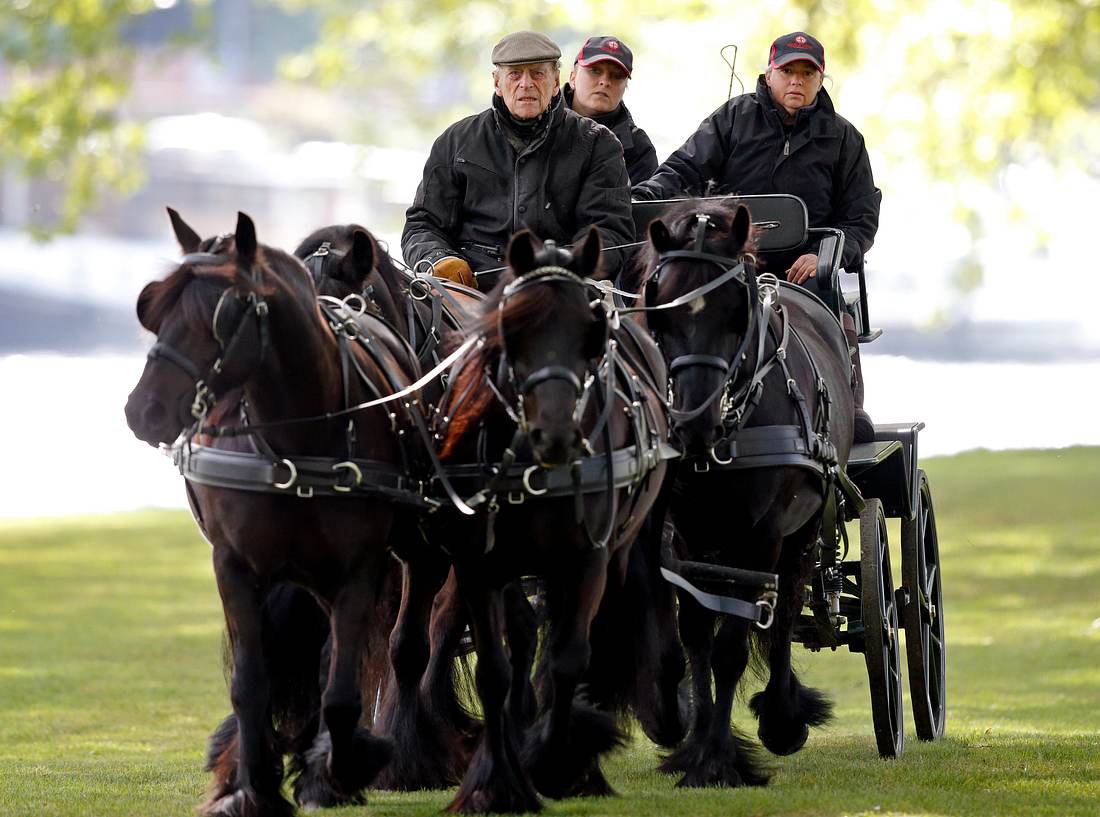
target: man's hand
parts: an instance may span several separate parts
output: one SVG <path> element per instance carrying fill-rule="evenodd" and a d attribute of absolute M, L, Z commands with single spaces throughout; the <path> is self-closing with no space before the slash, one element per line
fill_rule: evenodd
<path fill-rule="evenodd" d="M 473 289 L 478 289 L 477 281 L 468 262 L 460 257 L 448 256 L 437 260 L 434 265 L 434 274 L 439 277 L 445 278 Z"/>
<path fill-rule="evenodd" d="M 786 272 L 786 276 L 787 280 L 797 284 L 802 284 L 808 279 L 816 276 L 816 269 L 818 258 L 817 254 L 804 254 L 799 257 Z"/>

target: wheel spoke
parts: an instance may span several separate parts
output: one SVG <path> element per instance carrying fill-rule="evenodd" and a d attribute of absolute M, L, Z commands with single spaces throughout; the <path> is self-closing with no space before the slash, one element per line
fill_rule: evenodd
<path fill-rule="evenodd" d="M 938 570 L 938 566 L 937 564 L 928 565 L 924 590 L 927 597 L 931 599 L 935 585 L 936 578 Z"/>

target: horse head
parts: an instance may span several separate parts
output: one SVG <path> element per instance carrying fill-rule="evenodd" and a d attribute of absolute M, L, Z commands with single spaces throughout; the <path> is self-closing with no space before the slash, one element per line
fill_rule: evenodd
<path fill-rule="evenodd" d="M 140 379 L 128 399 L 125 409 L 128 423 L 135 436 L 151 445 L 173 442 L 183 430 L 210 411 L 218 396 L 240 386 L 257 373 L 269 355 L 271 337 L 269 300 L 289 282 L 312 307 L 312 290 L 299 262 L 284 253 L 258 243 L 254 224 L 247 214 L 239 213 L 235 232 L 203 240 L 173 209 L 168 211 L 184 256 L 179 266 L 164 279 L 147 284 L 137 299 L 137 316 L 142 326 L 156 336 Z"/>
<path fill-rule="evenodd" d="M 599 233 L 593 228 L 573 251 L 557 246 L 553 241 L 541 242 L 526 229 L 512 237 L 507 254 L 508 270 L 495 291 L 496 328 L 500 341 L 500 367 L 507 389 L 512 392 L 527 429 L 528 439 L 537 462 L 547 465 L 565 464 L 580 456 L 583 441 L 577 408 L 590 373 L 608 348 L 608 319 L 601 300 L 593 300 L 593 292 L 586 280 L 598 274 L 600 247 Z"/>
<path fill-rule="evenodd" d="M 669 364 L 671 429 L 689 455 L 706 454 L 722 434 L 726 421 L 726 396 L 747 355 L 757 350 L 747 349 L 757 301 L 755 273 L 741 258 L 750 247 L 751 219 L 743 204 L 733 208 L 721 202 L 688 201 L 648 225 L 648 244 L 641 256 L 647 322 Z"/>

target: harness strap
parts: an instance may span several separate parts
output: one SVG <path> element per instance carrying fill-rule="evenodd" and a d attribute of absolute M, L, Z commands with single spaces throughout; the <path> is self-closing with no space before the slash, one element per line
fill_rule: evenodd
<path fill-rule="evenodd" d="M 260 454 L 223 450 L 196 444 L 179 446 L 173 453 L 173 461 L 188 482 L 207 486 L 285 495 L 291 493 L 303 498 L 322 496 L 344 496 L 351 494 L 375 496 L 424 510 L 435 505 L 420 494 L 420 482 L 407 477 L 393 464 L 369 459 L 339 460 L 333 458 L 293 455 L 274 461 Z"/>
<path fill-rule="evenodd" d="M 750 602 L 728 596 L 719 595 L 702 590 L 678 574 L 662 566 L 659 571 L 664 579 L 688 594 L 703 607 L 717 613 L 739 617 L 753 622 L 765 629 L 769 626 L 774 615 L 773 608 L 763 603 Z"/>
<path fill-rule="evenodd" d="M 520 504 L 528 497 L 552 498 L 572 495 L 578 486 L 574 481 L 573 464 L 545 468 L 533 463 L 514 463 L 515 451 L 509 446 L 501 463 L 491 467 L 481 463 L 446 464 L 443 469 L 446 476 L 458 486 L 470 481 L 476 486 L 490 480 L 468 503 L 475 508 L 493 494 L 507 494 L 511 504 Z M 665 442 L 655 447 L 638 450 L 635 445 L 615 450 L 608 458 L 604 453 L 580 458 L 580 475 L 579 490 L 583 493 L 599 493 L 607 490 L 609 476 L 608 463 L 610 459 L 610 476 L 616 489 L 630 486 L 659 464 L 680 456 L 678 451 Z"/>

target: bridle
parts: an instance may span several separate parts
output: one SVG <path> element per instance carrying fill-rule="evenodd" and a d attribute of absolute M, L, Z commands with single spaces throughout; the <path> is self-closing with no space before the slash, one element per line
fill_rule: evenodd
<path fill-rule="evenodd" d="M 658 312 L 683 307 L 710 292 L 731 282 L 745 288 L 745 330 L 738 348 L 730 360 L 710 354 L 690 354 L 678 356 L 669 362 L 670 385 L 677 375 L 691 368 L 703 367 L 717 370 L 722 376 L 721 383 L 697 406 L 690 409 L 678 409 L 671 406 L 671 392 L 669 414 L 674 425 L 682 425 L 698 417 L 716 401 L 720 401 L 720 423 L 725 426 L 733 413 L 733 423 L 740 423 L 744 417 L 743 405 L 749 400 L 749 388 L 760 389 L 758 378 L 752 377 L 738 389 L 733 388 L 741 369 L 741 364 L 755 336 L 757 344 L 757 362 L 759 366 L 769 323 L 762 314 L 760 288 L 754 268 L 740 260 L 703 251 L 707 226 L 711 224 L 710 215 L 697 213 L 693 249 L 667 251 L 659 254 L 655 270 L 644 286 L 645 307 L 625 308 L 622 312 Z M 699 261 L 717 267 L 721 272 L 716 278 L 664 304 L 656 303 L 661 271 L 670 263 L 679 260 Z"/>
<path fill-rule="evenodd" d="M 485 378 L 517 424 L 526 434 L 527 424 L 524 405 L 525 399 L 538 385 L 554 380 L 560 380 L 570 384 L 577 401 L 573 420 L 578 423 L 597 372 L 603 365 L 610 344 L 613 318 L 609 317 L 603 299 L 590 301 L 590 308 L 604 326 L 603 356 L 594 363 L 590 361 L 587 376 L 583 382 L 572 368 L 562 365 L 543 366 L 528 375 L 520 382 L 516 374 L 512 357 L 507 347 L 507 335 L 504 330 L 503 321 L 507 301 L 518 293 L 537 284 L 563 283 L 580 287 L 587 298 L 590 287 L 589 282 L 564 267 L 556 265 L 545 265 L 525 274 L 508 284 L 502 292 L 497 311 L 497 329 L 501 342 L 500 369 L 503 373 L 515 398 L 514 406 L 496 389 L 492 378 Z M 544 247 L 554 250 L 554 242 L 546 241 Z"/>
<path fill-rule="evenodd" d="M 220 296 L 214 311 L 211 323 L 211 332 L 219 347 L 218 355 L 205 371 L 189 357 L 164 341 L 156 341 L 147 354 L 147 359 L 151 361 L 162 359 L 180 368 L 193 381 L 193 395 L 189 413 L 201 426 L 217 400 L 214 385 L 215 380 L 233 360 L 235 355 L 243 345 L 244 331 L 252 317 L 257 321 L 260 346 L 256 367 L 261 366 L 268 350 L 270 332 L 268 323 L 269 307 L 263 296 L 257 292 L 249 292 L 243 296 L 238 286 L 230 286 Z M 198 252 L 185 255 L 180 266 L 222 266 L 232 261 L 228 254 L 211 252 Z M 244 306 L 232 327 L 221 327 L 220 322 L 231 298 Z M 251 268 L 247 273 L 257 284 L 260 278 Z M 217 240 L 216 246 L 226 240 L 224 235 Z"/>

